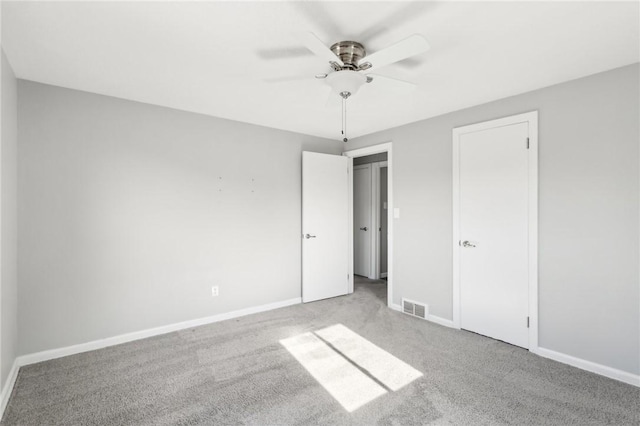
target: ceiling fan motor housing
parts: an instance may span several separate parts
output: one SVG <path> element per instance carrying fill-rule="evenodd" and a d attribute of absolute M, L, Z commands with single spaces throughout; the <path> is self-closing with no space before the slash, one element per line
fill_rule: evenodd
<path fill-rule="evenodd" d="M 358 62 L 366 56 L 366 52 L 363 45 L 354 41 L 341 41 L 332 45 L 330 49 L 343 63 L 344 65 L 342 69 L 358 70 Z"/>

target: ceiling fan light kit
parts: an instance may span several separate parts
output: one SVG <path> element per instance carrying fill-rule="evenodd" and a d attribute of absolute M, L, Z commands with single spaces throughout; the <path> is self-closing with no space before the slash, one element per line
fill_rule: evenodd
<path fill-rule="evenodd" d="M 331 87 L 333 92 L 342 96 L 343 91 L 350 94 L 346 96 L 355 95 L 363 84 L 367 83 L 367 76 L 356 71 L 350 70 L 342 70 L 331 73 L 327 76 L 325 82 Z"/>

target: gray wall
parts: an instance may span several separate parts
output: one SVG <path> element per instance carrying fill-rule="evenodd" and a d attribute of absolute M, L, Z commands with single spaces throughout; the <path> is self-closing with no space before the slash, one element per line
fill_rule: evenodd
<path fill-rule="evenodd" d="M 1 273 L 0 292 L 0 387 L 4 386 L 13 363 L 17 354 L 17 343 L 18 339 L 17 330 L 17 82 L 12 69 L 3 51 L 1 51 L 1 142 L 0 146 L 1 168 L 0 178 L 1 208 L 1 228 L 0 269 Z"/>
<path fill-rule="evenodd" d="M 401 209 L 401 216 L 394 225 L 394 302 L 399 304 L 401 296 L 428 303 L 432 314 L 452 320 L 452 131 L 455 127 L 535 110 L 539 112 L 539 346 L 636 374 L 640 373 L 639 218 L 639 65 L 629 66 L 352 140 L 345 145 L 347 150 L 389 141 L 393 142 L 394 204 Z"/>
<path fill-rule="evenodd" d="M 343 143 L 19 80 L 19 269 L 20 283 L 19 312 L 20 354 L 67 346 L 134 331 L 300 297 L 301 293 L 301 150 L 340 154 Z M 211 285 L 219 285 L 220 297 L 211 297 Z"/>

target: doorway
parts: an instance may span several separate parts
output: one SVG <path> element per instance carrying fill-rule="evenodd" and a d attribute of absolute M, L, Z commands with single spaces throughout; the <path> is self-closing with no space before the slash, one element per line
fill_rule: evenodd
<path fill-rule="evenodd" d="M 393 226 L 389 211 L 393 213 L 392 204 L 392 161 L 391 142 L 351 151 L 347 151 L 343 155 L 353 159 L 353 164 L 350 171 L 352 186 L 350 193 L 351 222 L 350 265 L 350 292 L 354 291 L 354 274 L 358 276 L 358 280 L 360 284 L 369 280 L 375 280 L 380 283 L 385 283 L 381 279 L 386 280 L 386 302 L 387 306 L 393 306 L 393 283 L 392 279 L 393 239 Z"/>
<path fill-rule="evenodd" d="M 399 218 L 399 209 L 393 207 L 393 175 L 392 142 L 381 144 L 345 152 L 340 156 L 308 152 L 303 152 L 302 161 L 302 299 L 304 303 L 354 292 L 354 245 L 353 190 L 353 159 L 382 152 L 387 154 L 387 210 L 388 214 L 387 229 L 387 262 L 386 305 L 397 310 L 401 310 L 399 302 L 394 304 L 393 293 L 393 220 Z M 326 275 L 330 270 L 331 276 Z"/>
<path fill-rule="evenodd" d="M 533 112 L 453 129 L 453 223 L 454 293 L 453 306 L 454 326 L 471 331 L 528 349 L 537 347 L 537 112 Z"/>
<path fill-rule="evenodd" d="M 387 177 L 388 173 L 387 152 L 365 156 L 354 158 L 353 163 L 353 211 L 354 225 L 353 229 L 354 247 L 354 274 L 374 280 L 387 277 L 387 211 Z"/>

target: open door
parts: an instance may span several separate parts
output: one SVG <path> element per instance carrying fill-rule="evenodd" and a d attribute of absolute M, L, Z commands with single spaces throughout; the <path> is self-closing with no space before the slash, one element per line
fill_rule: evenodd
<path fill-rule="evenodd" d="M 348 166 L 349 158 L 341 156 L 308 152 L 303 152 L 302 183 L 302 302 L 309 302 L 347 294 L 349 287 L 348 273 L 349 263 L 349 183 Z"/>

